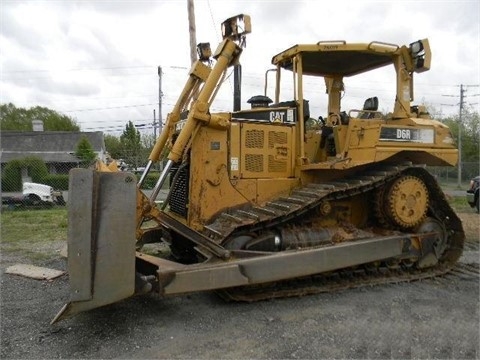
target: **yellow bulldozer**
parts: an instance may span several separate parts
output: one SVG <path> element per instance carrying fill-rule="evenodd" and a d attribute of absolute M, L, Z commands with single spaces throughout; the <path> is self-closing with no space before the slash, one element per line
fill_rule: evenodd
<path fill-rule="evenodd" d="M 331 41 L 295 45 L 274 56 L 275 92 L 273 100 L 265 93 L 249 98 L 250 108 L 212 114 L 211 105 L 228 72 L 238 65 L 251 24 L 249 15 L 239 15 L 226 20 L 222 25 L 223 40 L 212 54 L 209 43 L 198 44 L 198 61 L 193 63 L 184 87 L 152 151 L 139 181 L 132 173 L 116 171 L 100 166 L 96 169 L 76 169 L 71 172 L 69 189 L 68 268 L 70 283 L 70 299 L 52 322 L 80 312 L 113 303 L 134 295 L 154 293 L 161 297 L 200 291 L 214 290 L 227 299 L 248 301 L 285 296 L 293 296 L 373 284 L 414 280 L 443 274 L 449 271 L 461 255 L 465 238 L 461 222 L 449 205 L 435 178 L 426 170 L 426 165 L 455 166 L 458 153 L 450 130 L 442 123 L 431 118 L 423 105 L 413 105 L 413 75 L 429 70 L 431 59 L 430 43 L 425 39 L 403 46 L 380 42 L 354 43 Z M 365 100 L 363 108 L 343 109 L 344 79 L 391 65 L 396 76 L 394 108 L 388 115 L 379 111 L 378 97 L 373 96 Z M 328 106 L 327 113 L 317 118 L 311 117 L 309 100 L 304 97 L 313 78 L 325 92 Z M 140 188 L 156 162 L 165 165 L 149 197 Z M 163 257 L 142 252 L 142 247 L 155 241 L 169 246 Z M 161 202 L 157 197 L 165 187 L 169 193 Z"/>

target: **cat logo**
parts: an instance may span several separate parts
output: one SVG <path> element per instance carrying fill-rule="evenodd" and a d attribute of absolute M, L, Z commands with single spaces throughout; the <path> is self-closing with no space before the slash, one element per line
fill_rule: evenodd
<path fill-rule="evenodd" d="M 275 111 L 271 111 L 270 114 L 270 122 L 282 122 L 283 124 L 285 116 L 285 112 Z"/>

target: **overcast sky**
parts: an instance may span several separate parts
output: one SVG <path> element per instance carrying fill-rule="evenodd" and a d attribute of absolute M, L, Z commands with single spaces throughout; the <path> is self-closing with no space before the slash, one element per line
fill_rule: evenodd
<path fill-rule="evenodd" d="M 187 78 L 190 62 L 187 0 L 124 1 L 41 1 L 1 0 L 0 60 L 0 103 L 12 103 L 18 107 L 44 106 L 73 117 L 84 131 L 102 131 L 119 135 L 130 119 L 145 133 L 152 133 L 153 109 L 158 117 L 159 81 L 156 66 L 162 66 L 162 116 L 166 118 Z M 445 115 L 458 114 L 460 84 L 478 86 L 467 86 L 465 102 L 478 111 L 480 75 L 480 1 L 445 0 L 441 1 L 383 1 L 341 0 L 331 1 L 257 0 L 253 1 L 195 0 L 196 42 L 210 42 L 214 50 L 220 40 L 220 23 L 227 18 L 242 13 L 251 15 L 252 30 L 241 58 L 243 69 L 243 104 L 251 96 L 264 93 L 264 72 L 271 67 L 271 57 L 294 44 L 315 43 L 321 40 L 342 40 L 366 43 L 376 40 L 405 46 L 418 39 L 428 38 L 432 49 L 432 70 L 415 76 L 416 103 L 426 102 Z M 380 70 L 379 75 L 350 82 L 346 79 L 346 95 L 353 99 L 349 106 L 360 108 L 365 98 L 375 95 L 380 96 L 380 110 L 389 110 L 393 107 L 394 89 L 392 68 Z M 213 106 L 213 110 L 232 110 L 232 85 L 228 80 Z M 317 88 L 309 94 L 313 117 L 325 114 L 324 100 L 320 101 L 324 88 Z"/>

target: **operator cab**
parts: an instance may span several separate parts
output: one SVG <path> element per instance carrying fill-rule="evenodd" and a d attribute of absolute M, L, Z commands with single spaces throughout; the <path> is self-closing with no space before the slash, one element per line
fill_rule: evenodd
<path fill-rule="evenodd" d="M 413 98 L 413 72 L 422 72 L 429 69 L 431 56 L 428 41 L 424 39 L 413 43 L 408 47 L 378 42 L 348 44 L 344 41 L 321 41 L 315 44 L 306 44 L 296 45 L 272 57 L 272 63 L 276 68 L 267 71 L 265 78 L 267 82 L 268 71 L 274 70 L 276 74 L 274 90 L 276 96 L 269 102 L 258 106 L 269 110 L 285 104 L 297 114 L 295 118 L 297 142 L 297 162 L 309 168 L 330 168 L 333 162 L 337 163 L 348 159 L 349 147 L 355 142 L 350 137 L 354 128 L 376 126 L 377 130 L 389 120 L 406 119 L 416 115 L 411 109 L 410 103 Z M 396 95 L 393 110 L 388 118 L 379 111 L 379 98 L 376 94 L 364 100 L 363 106 L 347 110 L 342 108 L 345 92 L 344 79 L 360 75 L 388 65 L 394 65 L 396 77 Z M 320 115 L 316 121 L 310 114 L 320 97 L 322 87 L 326 94 L 323 111 L 325 115 Z M 268 84 L 266 84 L 264 97 L 267 97 Z M 282 98 L 293 99 L 292 101 L 281 101 Z M 318 86 L 319 80 L 323 81 L 323 86 Z M 371 125 L 363 125 L 366 120 Z M 409 76 L 404 76 L 406 71 Z"/>

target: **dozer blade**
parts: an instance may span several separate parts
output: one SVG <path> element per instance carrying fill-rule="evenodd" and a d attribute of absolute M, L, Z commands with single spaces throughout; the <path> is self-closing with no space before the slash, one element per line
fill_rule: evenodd
<path fill-rule="evenodd" d="M 120 172 L 99 172 L 87 169 L 75 169 L 70 172 L 68 208 L 68 269 L 70 284 L 70 302 L 65 305 L 52 321 L 53 323 L 72 315 L 118 301 L 133 295 L 135 282 L 135 220 L 136 198 L 136 179 L 132 174 Z"/>

